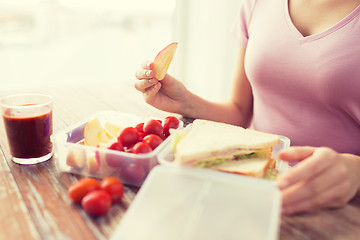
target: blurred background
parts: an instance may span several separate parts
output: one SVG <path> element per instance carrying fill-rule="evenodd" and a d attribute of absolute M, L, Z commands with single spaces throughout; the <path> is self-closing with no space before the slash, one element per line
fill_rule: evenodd
<path fill-rule="evenodd" d="M 158 51 L 173 41 L 178 41 L 179 45 L 169 72 L 184 83 L 190 90 L 205 98 L 215 101 L 227 99 L 230 90 L 237 48 L 237 43 L 230 31 L 241 0 L 151 0 L 44 0 L 0 0 L 0 90 L 29 90 L 41 88 L 74 85 L 82 86 L 91 84 L 123 82 L 133 84 L 135 80 L 135 72 L 144 60 L 154 58 Z"/>

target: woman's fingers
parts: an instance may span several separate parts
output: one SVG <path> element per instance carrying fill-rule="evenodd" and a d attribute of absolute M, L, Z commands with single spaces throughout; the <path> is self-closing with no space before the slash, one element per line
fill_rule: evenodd
<path fill-rule="evenodd" d="M 137 90 L 143 93 L 145 93 L 149 88 L 153 86 L 159 82 L 157 79 L 151 78 L 149 79 L 145 79 L 138 81 L 136 81 L 134 85 Z"/>
<path fill-rule="evenodd" d="M 316 148 L 312 147 L 291 147 L 291 148 L 281 151 L 278 153 L 278 157 L 283 160 L 286 161 L 290 162 L 295 161 L 301 161 L 306 158 L 312 155 Z"/>
<path fill-rule="evenodd" d="M 161 85 L 158 81 L 157 83 L 146 89 L 146 90 L 143 94 L 143 95 L 145 102 L 149 103 L 150 105 L 153 101 L 153 97 L 157 94 L 161 87 Z"/>
<path fill-rule="evenodd" d="M 137 70 L 135 74 L 136 78 L 140 80 L 145 79 L 149 79 L 154 77 L 154 73 L 152 69 L 153 67 L 153 62 L 149 61 L 146 61 L 141 64 L 141 69 Z"/>
<path fill-rule="evenodd" d="M 139 80 L 141 81 L 135 81 L 135 89 L 143 93 L 147 93 L 148 96 L 151 96 L 154 91 L 152 88 L 154 85 L 158 83 L 158 80 L 154 78 L 154 73 L 152 69 L 153 67 L 153 62 L 151 61 L 146 61 L 141 64 L 141 69 L 137 70 L 135 74 L 135 77 Z M 143 96 L 145 97 L 145 99 L 149 97 Z M 154 92 L 157 93 L 158 90 Z M 147 91 L 151 90 L 150 91 L 150 92 Z"/>
<path fill-rule="evenodd" d="M 355 195 L 359 188 L 358 164 L 359 159 L 340 154 L 329 148 L 317 148 L 300 147 L 290 149 L 278 155 L 285 161 L 301 161 L 285 175 L 280 177 L 278 181 L 278 185 L 282 192 L 283 206 L 283 214 L 291 214 L 305 211 L 309 211 L 322 208 L 337 207 L 344 205 L 347 202 Z"/>
<path fill-rule="evenodd" d="M 153 67 L 153 62 L 149 60 L 147 60 L 145 61 L 141 64 L 142 69 L 143 68 L 144 69 L 151 70 Z"/>
<path fill-rule="evenodd" d="M 140 69 L 138 70 L 137 70 L 135 75 L 137 79 L 141 80 L 144 79 L 149 79 L 154 77 L 154 72 L 151 70 L 144 69 Z"/>
<path fill-rule="evenodd" d="M 341 206 L 347 202 L 349 197 L 344 193 L 346 190 L 346 183 L 339 182 L 338 184 L 319 194 L 309 198 L 300 200 L 283 206 L 282 214 L 288 215 L 306 211 L 310 211 L 315 210 L 321 208 L 333 208 Z"/>
<path fill-rule="evenodd" d="M 299 182 L 290 187 L 283 190 L 283 204 L 284 206 L 313 197 L 332 188 L 347 176 L 343 176 L 346 171 L 341 166 L 337 167 L 330 167 L 325 169 L 316 176 L 305 180 L 306 181 Z"/>
<path fill-rule="evenodd" d="M 283 189 L 294 184 L 303 180 L 309 179 L 313 177 L 317 177 L 318 175 L 332 164 L 334 157 L 331 155 L 334 154 L 332 150 L 325 148 L 313 148 L 311 155 L 311 150 L 307 147 L 303 148 L 297 148 L 293 150 L 294 157 L 297 161 L 301 160 L 294 168 L 290 169 L 288 173 L 282 176 L 278 180 L 278 188 Z M 303 159 L 300 157 L 307 157 Z"/>

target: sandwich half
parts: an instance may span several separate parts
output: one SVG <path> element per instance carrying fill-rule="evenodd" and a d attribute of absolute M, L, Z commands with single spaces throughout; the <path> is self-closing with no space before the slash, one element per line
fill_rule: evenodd
<path fill-rule="evenodd" d="M 234 173 L 258 177 L 263 177 L 272 161 L 272 148 L 279 143 L 280 139 L 278 135 L 267 133 L 228 124 L 205 120 L 195 119 L 190 130 L 175 146 L 174 152 L 175 158 L 174 162 L 184 165 L 202 168 L 207 168 L 221 171 Z"/>

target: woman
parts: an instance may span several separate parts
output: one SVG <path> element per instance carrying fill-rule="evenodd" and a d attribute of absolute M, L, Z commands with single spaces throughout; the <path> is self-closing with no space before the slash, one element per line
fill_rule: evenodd
<path fill-rule="evenodd" d="M 191 93 L 178 81 L 169 74 L 160 82 L 153 78 L 152 62 L 145 63 L 135 76 L 140 80 L 135 83 L 136 89 L 142 92 L 146 102 L 159 109 L 180 114 L 184 116 L 219 121 L 246 127 L 252 124 L 255 129 L 290 137 L 293 147 L 278 154 L 280 159 L 290 162 L 300 162 L 277 181 L 283 196 L 283 214 L 290 214 L 324 208 L 340 207 L 360 193 L 360 62 L 360 0 L 242 0 L 239 14 L 234 25 L 234 33 L 240 44 L 237 66 L 230 101 L 223 103 L 209 102 Z"/>

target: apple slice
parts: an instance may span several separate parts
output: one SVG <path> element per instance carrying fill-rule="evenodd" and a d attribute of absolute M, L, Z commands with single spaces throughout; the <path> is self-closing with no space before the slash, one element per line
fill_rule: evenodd
<path fill-rule="evenodd" d="M 105 122 L 104 127 L 105 131 L 115 138 L 117 137 L 120 132 L 121 128 L 121 127 L 117 125 L 110 122 Z"/>
<path fill-rule="evenodd" d="M 173 42 L 160 51 L 155 58 L 153 70 L 155 74 L 155 78 L 159 80 L 163 80 L 166 74 L 174 55 L 177 48 L 178 43 L 177 42 Z"/>
<path fill-rule="evenodd" d="M 82 168 L 85 164 L 85 160 L 84 156 L 83 151 L 82 149 L 78 149 L 74 147 L 70 147 L 68 150 L 66 158 L 66 165 L 67 165 L 74 168 Z"/>
<path fill-rule="evenodd" d="M 95 118 L 90 121 L 87 124 L 84 129 L 84 140 L 85 144 L 91 146 L 96 146 L 100 144 L 98 143 L 105 143 L 109 141 L 114 138 L 113 136 L 106 131 L 105 130 L 101 124 L 98 118 Z"/>
<path fill-rule="evenodd" d="M 93 152 L 89 152 L 91 151 L 87 152 L 86 153 L 87 163 L 88 171 L 91 173 L 93 173 L 99 170 L 100 168 L 100 161 L 96 158 L 96 154 Z"/>

